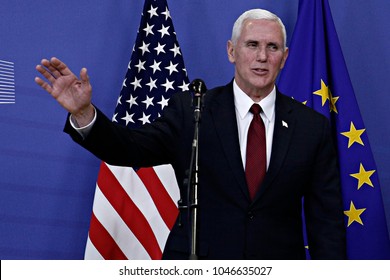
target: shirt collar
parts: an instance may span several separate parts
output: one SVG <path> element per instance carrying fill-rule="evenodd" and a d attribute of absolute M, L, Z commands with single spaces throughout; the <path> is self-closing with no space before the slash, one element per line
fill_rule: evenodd
<path fill-rule="evenodd" d="M 253 101 L 246 93 L 241 90 L 234 79 L 233 87 L 235 106 L 238 113 L 241 119 L 244 119 L 249 112 L 250 107 L 253 105 Z M 258 103 L 261 107 L 263 111 L 264 115 L 268 121 L 272 121 L 274 117 L 275 108 L 276 92 L 276 87 L 274 86 L 273 90 L 263 99 Z"/>

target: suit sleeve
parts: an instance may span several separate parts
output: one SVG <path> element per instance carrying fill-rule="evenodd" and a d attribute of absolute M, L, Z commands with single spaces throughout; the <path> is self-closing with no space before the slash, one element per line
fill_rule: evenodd
<path fill-rule="evenodd" d="M 130 129 L 112 122 L 98 109 L 96 109 L 97 115 L 95 123 L 85 139 L 71 126 L 68 118 L 64 128 L 64 132 L 68 133 L 74 141 L 92 153 L 98 158 L 109 164 L 121 166 L 146 167 L 171 163 L 173 159 L 175 143 L 179 140 L 179 133 L 183 118 L 180 117 L 182 113 L 182 101 L 178 98 L 172 97 L 161 118 L 156 119 L 152 124 L 147 124 L 138 129 Z"/>

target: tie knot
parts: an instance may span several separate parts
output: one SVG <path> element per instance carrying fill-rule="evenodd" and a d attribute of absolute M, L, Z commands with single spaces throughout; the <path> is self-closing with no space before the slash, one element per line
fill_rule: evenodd
<path fill-rule="evenodd" d="M 253 104 L 250 109 L 250 112 L 255 115 L 261 114 L 259 113 L 263 110 L 262 109 L 259 104 Z"/>

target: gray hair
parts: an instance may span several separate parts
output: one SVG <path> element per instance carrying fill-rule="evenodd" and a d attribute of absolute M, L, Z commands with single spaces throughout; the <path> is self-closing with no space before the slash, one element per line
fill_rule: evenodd
<path fill-rule="evenodd" d="M 245 12 L 238 18 L 234 24 L 232 31 L 232 35 L 231 40 L 235 46 L 235 43 L 236 45 L 239 36 L 240 36 L 243 26 L 244 21 L 254 19 L 261 19 L 273 21 L 277 22 L 280 25 L 283 37 L 284 44 L 283 48 L 286 49 L 286 44 L 287 38 L 285 26 L 280 18 L 274 14 L 266 10 L 260 9 L 253 9 Z"/>

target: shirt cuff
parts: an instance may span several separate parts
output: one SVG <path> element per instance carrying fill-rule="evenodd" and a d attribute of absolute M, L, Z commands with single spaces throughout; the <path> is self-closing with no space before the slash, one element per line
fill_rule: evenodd
<path fill-rule="evenodd" d="M 91 130 L 93 126 L 96 121 L 97 116 L 96 109 L 94 106 L 94 117 L 92 121 L 87 125 L 82 127 L 78 127 L 73 121 L 72 119 L 72 115 L 69 116 L 69 121 L 73 129 L 77 131 L 83 138 L 84 139 L 87 137 Z"/>

